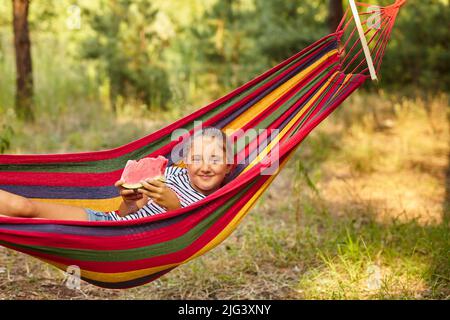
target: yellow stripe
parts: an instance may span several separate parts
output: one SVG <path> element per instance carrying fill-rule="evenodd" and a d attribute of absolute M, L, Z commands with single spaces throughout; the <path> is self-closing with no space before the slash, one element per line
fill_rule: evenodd
<path fill-rule="evenodd" d="M 247 123 L 253 119 L 268 107 L 274 102 L 280 98 L 284 93 L 288 91 L 313 71 L 330 57 L 338 54 L 338 50 L 333 50 L 324 55 L 324 56 L 308 67 L 290 79 L 285 83 L 273 91 L 268 95 L 247 110 L 241 115 L 235 119 L 230 123 L 223 129 L 225 133 L 233 132 L 243 127 Z"/>
<path fill-rule="evenodd" d="M 275 174 L 271 175 L 269 179 L 260 187 L 254 195 L 242 208 L 238 213 L 226 227 L 213 239 L 205 246 L 195 254 L 185 261 L 183 263 L 187 262 L 207 252 L 215 247 L 227 238 L 237 227 L 241 221 L 246 215 L 253 207 L 258 199 L 263 193 L 271 183 L 274 178 L 278 175 L 280 171 L 279 169 Z M 280 165 L 280 169 L 286 164 L 290 156 L 288 156 Z"/>
<path fill-rule="evenodd" d="M 122 199 L 119 195 L 119 197 L 103 199 L 53 199 L 37 198 L 33 198 L 33 200 L 41 201 L 42 202 L 60 204 L 73 206 L 80 207 L 89 208 L 100 211 L 110 211 L 117 210 L 122 202 Z"/>
<path fill-rule="evenodd" d="M 255 204 L 257 200 L 267 188 L 278 173 L 275 175 L 271 176 L 255 194 L 245 205 L 233 219 L 228 226 L 204 247 L 192 256 L 185 260 L 179 263 L 169 264 L 160 266 L 124 272 L 114 273 L 106 273 L 90 271 L 82 269 L 80 271 L 82 277 L 96 281 L 110 283 L 115 283 L 128 281 L 150 275 L 186 263 L 210 250 L 226 239 L 229 235 L 239 224 L 242 219 L 250 210 Z M 53 265 L 66 272 L 68 265 L 41 258 L 38 258 L 45 262 Z M 294 152 L 291 153 L 280 165 L 282 168 Z"/>
<path fill-rule="evenodd" d="M 115 273 L 104 273 L 85 270 L 81 270 L 81 275 L 86 278 L 96 281 L 112 283 L 128 281 L 146 276 L 186 263 L 207 252 L 215 247 L 222 242 L 236 229 L 240 222 L 253 207 L 259 198 L 271 183 L 295 152 L 299 145 L 293 149 L 279 166 L 276 172 L 259 188 L 248 202 L 243 206 L 232 220 L 220 233 L 201 249 L 193 255 L 182 262 L 137 270 Z M 280 97 L 282 93 L 291 88 L 297 82 L 301 79 L 301 75 L 309 69 L 305 69 L 302 73 L 293 78 L 273 93 L 264 99 L 258 103 L 236 120 L 242 121 L 235 121 L 223 129 L 240 128 L 248 119 L 249 115 L 255 117 L 254 112 L 260 112 L 269 106 L 275 99 Z M 113 210 L 120 205 L 121 197 L 111 199 L 101 200 L 39 199 L 40 200 L 50 202 L 65 203 L 71 205 L 77 205 L 103 211 Z M 316 99 L 322 93 L 337 74 L 336 72 L 321 88 L 300 112 L 296 115 L 273 141 L 250 164 L 242 173 L 247 171 L 263 158 L 273 146 L 276 143 L 280 140 Z M 62 270 L 66 270 L 68 266 L 48 260 L 42 259 L 44 261 L 57 267 Z M 320 65 L 321 61 L 332 55 L 337 50 L 334 50 L 315 63 Z M 110 205 L 113 200 L 117 201 L 117 205 L 112 210 Z M 248 111 L 252 111 L 253 115 L 249 114 Z M 348 81 L 349 77 L 344 80 Z"/>
<path fill-rule="evenodd" d="M 215 247 L 223 241 L 236 229 L 240 222 L 256 203 L 259 198 L 271 183 L 288 161 L 293 155 L 300 144 L 298 144 L 279 165 L 278 169 L 256 192 L 252 197 L 239 211 L 229 224 L 214 238 L 206 245 L 193 255 L 182 262 L 137 270 L 115 273 L 104 273 L 85 270 L 81 270 L 81 275 L 86 278 L 91 279 L 96 281 L 112 283 L 127 281 L 149 275 L 186 263 L 207 252 Z M 302 110 L 306 110 L 309 105 L 314 102 L 315 98 L 321 94 L 338 73 L 335 73 L 321 88 L 316 94 L 308 103 L 307 107 Z M 289 129 L 296 121 L 300 117 L 302 113 L 300 113 L 290 121 L 280 134 L 283 137 Z M 67 269 L 66 265 L 47 260 L 45 261 L 63 270 Z M 271 145 L 263 150 L 266 154 Z M 249 166 L 256 164 L 254 160 Z"/>
<path fill-rule="evenodd" d="M 79 207 L 90 208 L 94 210 L 103 211 L 113 211 L 118 209 L 122 201 L 122 197 L 118 196 L 113 198 L 99 199 L 58 199 L 36 198 L 32 199 L 43 202 L 74 206 Z M 182 167 L 184 165 L 181 163 L 180 165 L 175 164 L 173 165 Z"/>
<path fill-rule="evenodd" d="M 256 158 L 240 173 L 242 174 L 247 171 L 262 160 L 268 153 L 273 147 L 276 144 L 281 140 L 295 123 L 306 111 L 311 105 L 316 102 L 316 100 L 325 90 L 327 88 L 334 77 L 339 73 L 336 71 L 330 79 L 326 81 L 318 91 L 307 103 L 291 120 L 281 131 L 276 137 L 276 138 L 271 141 L 264 150 L 260 152 Z"/>
<path fill-rule="evenodd" d="M 256 201 L 270 184 L 276 175 L 273 175 L 268 179 L 248 202 L 244 206 L 226 228 L 204 247 L 192 256 L 182 262 L 137 270 L 115 273 L 105 273 L 90 271 L 82 269 L 80 271 L 82 277 L 96 281 L 111 283 L 114 283 L 128 281 L 150 275 L 188 262 L 212 249 L 228 237 L 229 234 L 237 227 L 241 220 L 251 208 L 255 205 Z M 67 270 L 68 265 L 59 263 L 45 259 L 40 259 L 55 266 L 63 271 Z M 282 165 L 287 162 L 285 160 Z"/>
<path fill-rule="evenodd" d="M 311 65 L 290 79 L 282 85 L 273 91 L 268 95 L 259 101 L 223 128 L 222 129 L 223 133 L 229 134 L 243 127 L 247 123 L 253 119 L 258 115 L 265 110 L 283 95 L 317 68 L 319 65 L 323 63 L 330 57 L 338 54 L 338 50 L 332 50 L 326 54 L 321 58 Z M 181 159 L 178 165 L 185 168 L 185 165 Z"/>
<path fill-rule="evenodd" d="M 80 271 L 82 277 L 92 280 L 102 282 L 111 283 L 115 283 L 128 281 L 157 273 L 157 272 L 162 271 L 175 266 L 179 265 L 178 263 L 176 264 L 172 264 L 149 268 L 136 270 L 132 271 L 115 273 L 105 273 L 90 271 L 82 269 Z M 53 265 L 63 271 L 67 270 L 68 265 L 63 264 L 49 260 L 40 258 L 43 261 L 52 265 Z"/>
<path fill-rule="evenodd" d="M 280 163 L 277 170 L 263 185 L 238 213 L 228 225 L 227 227 L 198 252 L 187 260 L 188 261 L 203 254 L 216 246 L 226 239 L 237 226 L 243 218 L 253 206 L 258 198 L 260 197 L 263 192 L 270 184 L 275 177 L 276 177 L 287 162 L 292 156 L 300 145 L 299 144 L 293 148 L 283 162 Z M 310 101 L 307 106 L 314 101 L 317 96 L 321 94 L 330 83 L 338 74 L 337 72 L 330 77 L 315 96 Z M 300 113 L 290 121 L 282 131 L 280 135 L 286 134 L 286 132 L 295 122 L 301 115 Z M 251 166 L 257 162 L 253 161 L 245 170 L 244 172 Z M 270 144 L 264 151 L 266 152 L 270 146 Z M 307 107 L 302 109 L 307 110 Z"/>

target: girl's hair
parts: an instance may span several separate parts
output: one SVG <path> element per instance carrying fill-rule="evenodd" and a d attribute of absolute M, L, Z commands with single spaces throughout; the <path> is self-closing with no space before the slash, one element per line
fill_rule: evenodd
<path fill-rule="evenodd" d="M 198 137 L 212 137 L 216 138 L 218 142 L 222 147 L 225 153 L 225 158 L 226 164 L 234 164 L 233 149 L 231 139 L 223 132 L 219 129 L 214 127 L 206 127 L 199 130 L 195 130 L 193 134 L 188 137 L 184 142 L 182 149 L 183 157 L 185 161 L 191 147 L 193 141 Z"/>

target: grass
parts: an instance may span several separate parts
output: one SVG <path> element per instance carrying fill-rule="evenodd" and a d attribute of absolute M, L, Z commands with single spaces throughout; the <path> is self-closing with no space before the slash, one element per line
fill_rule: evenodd
<path fill-rule="evenodd" d="M 447 95 L 426 98 L 402 98 L 382 93 L 378 95 L 356 94 L 310 135 L 234 233 L 218 247 L 205 255 L 178 268 L 150 284 L 124 291 L 105 290 L 83 283 L 81 291 L 66 289 L 62 272 L 33 258 L 4 248 L 0 248 L 0 298 L 13 299 L 117 299 L 216 299 L 450 299 L 450 254 L 448 198 L 449 134 Z M 18 128 L 9 153 L 36 152 L 64 152 L 112 147 L 134 140 L 176 118 L 178 114 L 165 115 L 159 123 L 124 115 L 118 120 L 80 104 L 79 112 L 63 114 L 56 124 L 44 125 L 46 118 L 34 126 Z M 367 105 L 373 105 L 377 112 L 367 112 Z"/>

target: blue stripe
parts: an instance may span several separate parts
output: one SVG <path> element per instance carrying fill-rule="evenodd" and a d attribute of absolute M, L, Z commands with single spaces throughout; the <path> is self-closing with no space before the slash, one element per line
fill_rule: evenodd
<path fill-rule="evenodd" d="M 25 197 L 30 198 L 64 199 L 110 199 L 119 196 L 118 189 L 114 186 L 76 187 L 54 186 L 40 186 L 32 185 L 28 186 L 6 185 L 0 185 L 0 189 Z"/>
<path fill-rule="evenodd" d="M 311 65 L 322 57 L 329 52 L 337 48 L 337 40 L 335 40 L 330 42 L 330 44 L 326 46 L 315 54 L 302 64 L 290 72 L 281 79 L 268 88 L 253 99 L 245 104 L 244 106 L 240 107 L 221 121 L 217 122 L 214 126 L 219 128 L 223 128 L 229 123 L 235 120 L 238 116 L 244 112 L 256 103 L 272 92 L 277 88 L 282 85 L 291 78 L 305 69 Z M 301 59 L 301 57 L 298 58 Z"/>

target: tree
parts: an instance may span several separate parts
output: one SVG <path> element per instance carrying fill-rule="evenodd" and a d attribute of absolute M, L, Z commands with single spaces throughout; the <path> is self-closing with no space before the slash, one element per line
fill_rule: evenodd
<path fill-rule="evenodd" d="M 325 2 L 321 1 L 314 1 L 294 0 L 290 1 L 278 0 L 267 1 L 265 0 L 255 0 L 255 11 L 258 12 L 258 19 L 251 35 L 255 40 L 256 47 L 261 54 L 269 59 L 268 65 L 272 65 L 285 59 L 309 45 L 328 33 L 327 23 L 327 6 Z"/>
<path fill-rule="evenodd" d="M 102 2 L 101 11 L 86 10 L 90 25 L 94 32 L 93 36 L 86 39 L 81 50 L 81 57 L 99 60 L 110 84 L 110 100 L 113 112 L 117 112 L 117 101 L 119 96 L 125 98 L 134 98 L 145 103 L 149 107 L 156 105 L 163 109 L 168 109 L 167 104 L 171 96 L 168 76 L 163 65 L 163 52 L 168 43 L 158 35 L 153 26 L 159 10 L 154 9 L 150 0 L 111 0 Z"/>
<path fill-rule="evenodd" d="M 329 11 L 328 22 L 330 30 L 330 32 L 335 32 L 342 18 L 344 13 L 343 8 L 342 0 L 329 0 Z"/>
<path fill-rule="evenodd" d="M 16 68 L 17 72 L 16 81 L 16 99 L 15 103 L 16 107 L 16 111 L 19 117 L 28 121 L 33 121 L 34 117 L 32 104 L 33 100 L 33 78 L 32 69 L 31 46 L 28 24 L 28 16 L 30 0 L 13 0 L 13 19 L 14 41 L 16 56 Z"/>
<path fill-rule="evenodd" d="M 198 57 L 207 68 L 203 68 L 204 72 L 213 73 L 217 78 L 217 82 L 220 87 L 230 88 L 235 87 L 246 80 L 244 66 L 249 65 L 253 62 L 254 57 L 249 57 L 245 50 L 247 46 L 244 41 L 249 18 L 246 13 L 241 9 L 243 0 L 218 0 L 209 10 L 205 11 L 201 21 L 198 21 L 190 30 L 194 37 L 193 42 L 197 44 Z"/>

